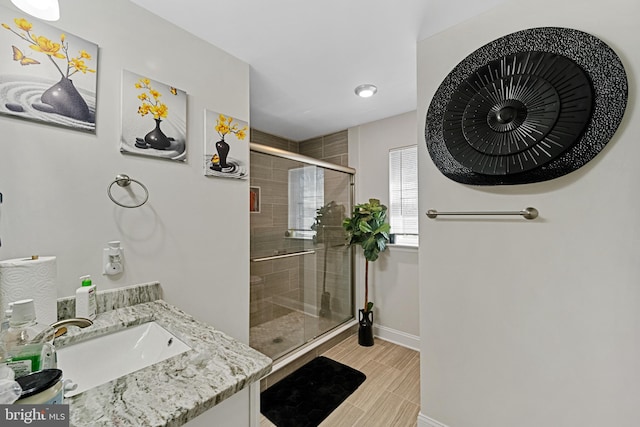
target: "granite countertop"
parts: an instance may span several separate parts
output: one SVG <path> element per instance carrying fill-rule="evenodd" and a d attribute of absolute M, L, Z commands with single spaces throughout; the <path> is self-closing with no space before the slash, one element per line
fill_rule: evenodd
<path fill-rule="evenodd" d="M 99 314 L 92 326 L 82 329 L 70 326 L 67 334 L 56 339 L 55 346 L 59 348 L 87 339 L 151 321 L 156 322 L 190 346 L 191 350 L 66 399 L 70 410 L 70 425 L 75 426 L 179 426 L 194 418 L 269 373 L 272 366 L 272 360 L 257 351 L 191 316 L 162 300 L 158 300 L 115 309 Z"/>

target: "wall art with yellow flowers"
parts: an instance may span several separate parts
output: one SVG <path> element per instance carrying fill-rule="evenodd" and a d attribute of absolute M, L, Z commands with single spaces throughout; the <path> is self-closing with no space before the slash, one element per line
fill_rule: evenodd
<path fill-rule="evenodd" d="M 205 131 L 204 164 L 205 176 L 212 176 L 242 179 L 247 179 L 248 173 L 249 144 L 248 139 L 248 123 L 228 115 L 215 112 L 205 109 Z"/>
<path fill-rule="evenodd" d="M 174 87 L 123 69 L 122 90 L 122 130 L 120 151 L 124 153 L 141 155 L 180 161 L 186 161 L 187 93 Z"/>
<path fill-rule="evenodd" d="M 0 113 L 29 120 L 90 132 L 95 132 L 98 45 L 12 10 L 0 8 L 0 109 Z"/>

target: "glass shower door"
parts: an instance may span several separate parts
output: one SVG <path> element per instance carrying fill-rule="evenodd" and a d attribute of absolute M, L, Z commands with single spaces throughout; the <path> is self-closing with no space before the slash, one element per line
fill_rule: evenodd
<path fill-rule="evenodd" d="M 352 317 L 351 262 L 341 223 L 350 207 L 350 174 L 330 169 L 305 161 L 304 157 L 296 155 L 293 159 L 251 150 L 251 191 L 260 197 L 259 209 L 253 209 L 251 215 L 251 276 L 250 345 L 275 359 L 294 350 Z"/>
<path fill-rule="evenodd" d="M 347 286 L 351 281 L 351 252 L 346 244 L 346 236 L 341 223 L 350 211 L 351 175 L 326 168 L 323 172 L 323 183 L 324 199 L 317 205 L 311 227 L 314 232 L 313 240 L 316 252 L 313 266 L 306 263 L 305 276 L 305 304 L 310 310 L 305 318 L 305 337 L 307 341 L 317 337 L 352 318 L 352 286 Z"/>

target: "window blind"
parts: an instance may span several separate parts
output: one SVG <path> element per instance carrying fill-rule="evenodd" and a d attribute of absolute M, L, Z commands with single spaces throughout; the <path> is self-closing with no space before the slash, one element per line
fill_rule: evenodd
<path fill-rule="evenodd" d="M 417 245 L 418 241 L 418 185 L 417 162 L 417 145 L 389 150 L 389 193 L 390 197 L 389 220 L 391 227 L 391 233 L 396 235 L 396 244 L 404 244 Z"/>
<path fill-rule="evenodd" d="M 324 170 L 315 166 L 306 166 L 289 170 L 288 185 L 289 206 L 288 211 L 288 225 L 292 236 L 303 238 L 312 238 L 315 232 L 310 229 L 315 220 L 317 209 L 324 204 Z"/>

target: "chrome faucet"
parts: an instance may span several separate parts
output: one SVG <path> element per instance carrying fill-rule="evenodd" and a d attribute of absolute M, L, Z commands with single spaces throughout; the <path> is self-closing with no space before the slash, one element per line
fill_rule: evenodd
<path fill-rule="evenodd" d="M 53 340 L 58 337 L 65 334 L 67 330 L 66 326 L 71 326 L 72 325 L 84 328 L 92 325 L 93 323 L 90 319 L 82 318 L 72 318 L 58 321 L 51 324 L 37 335 L 33 338 L 32 342 L 45 342 L 53 343 Z"/>
<path fill-rule="evenodd" d="M 67 333 L 67 329 L 66 326 L 77 326 L 81 328 L 84 328 L 92 325 L 93 323 L 90 319 L 84 318 L 70 318 L 55 322 L 51 324 L 48 330 L 53 332 L 53 337 L 56 338 Z"/>
<path fill-rule="evenodd" d="M 69 318 L 71 319 L 66 319 L 55 322 L 50 325 L 54 330 L 56 330 L 64 326 L 77 326 L 81 328 L 84 328 L 92 325 L 94 323 L 90 319 L 84 318 Z"/>

